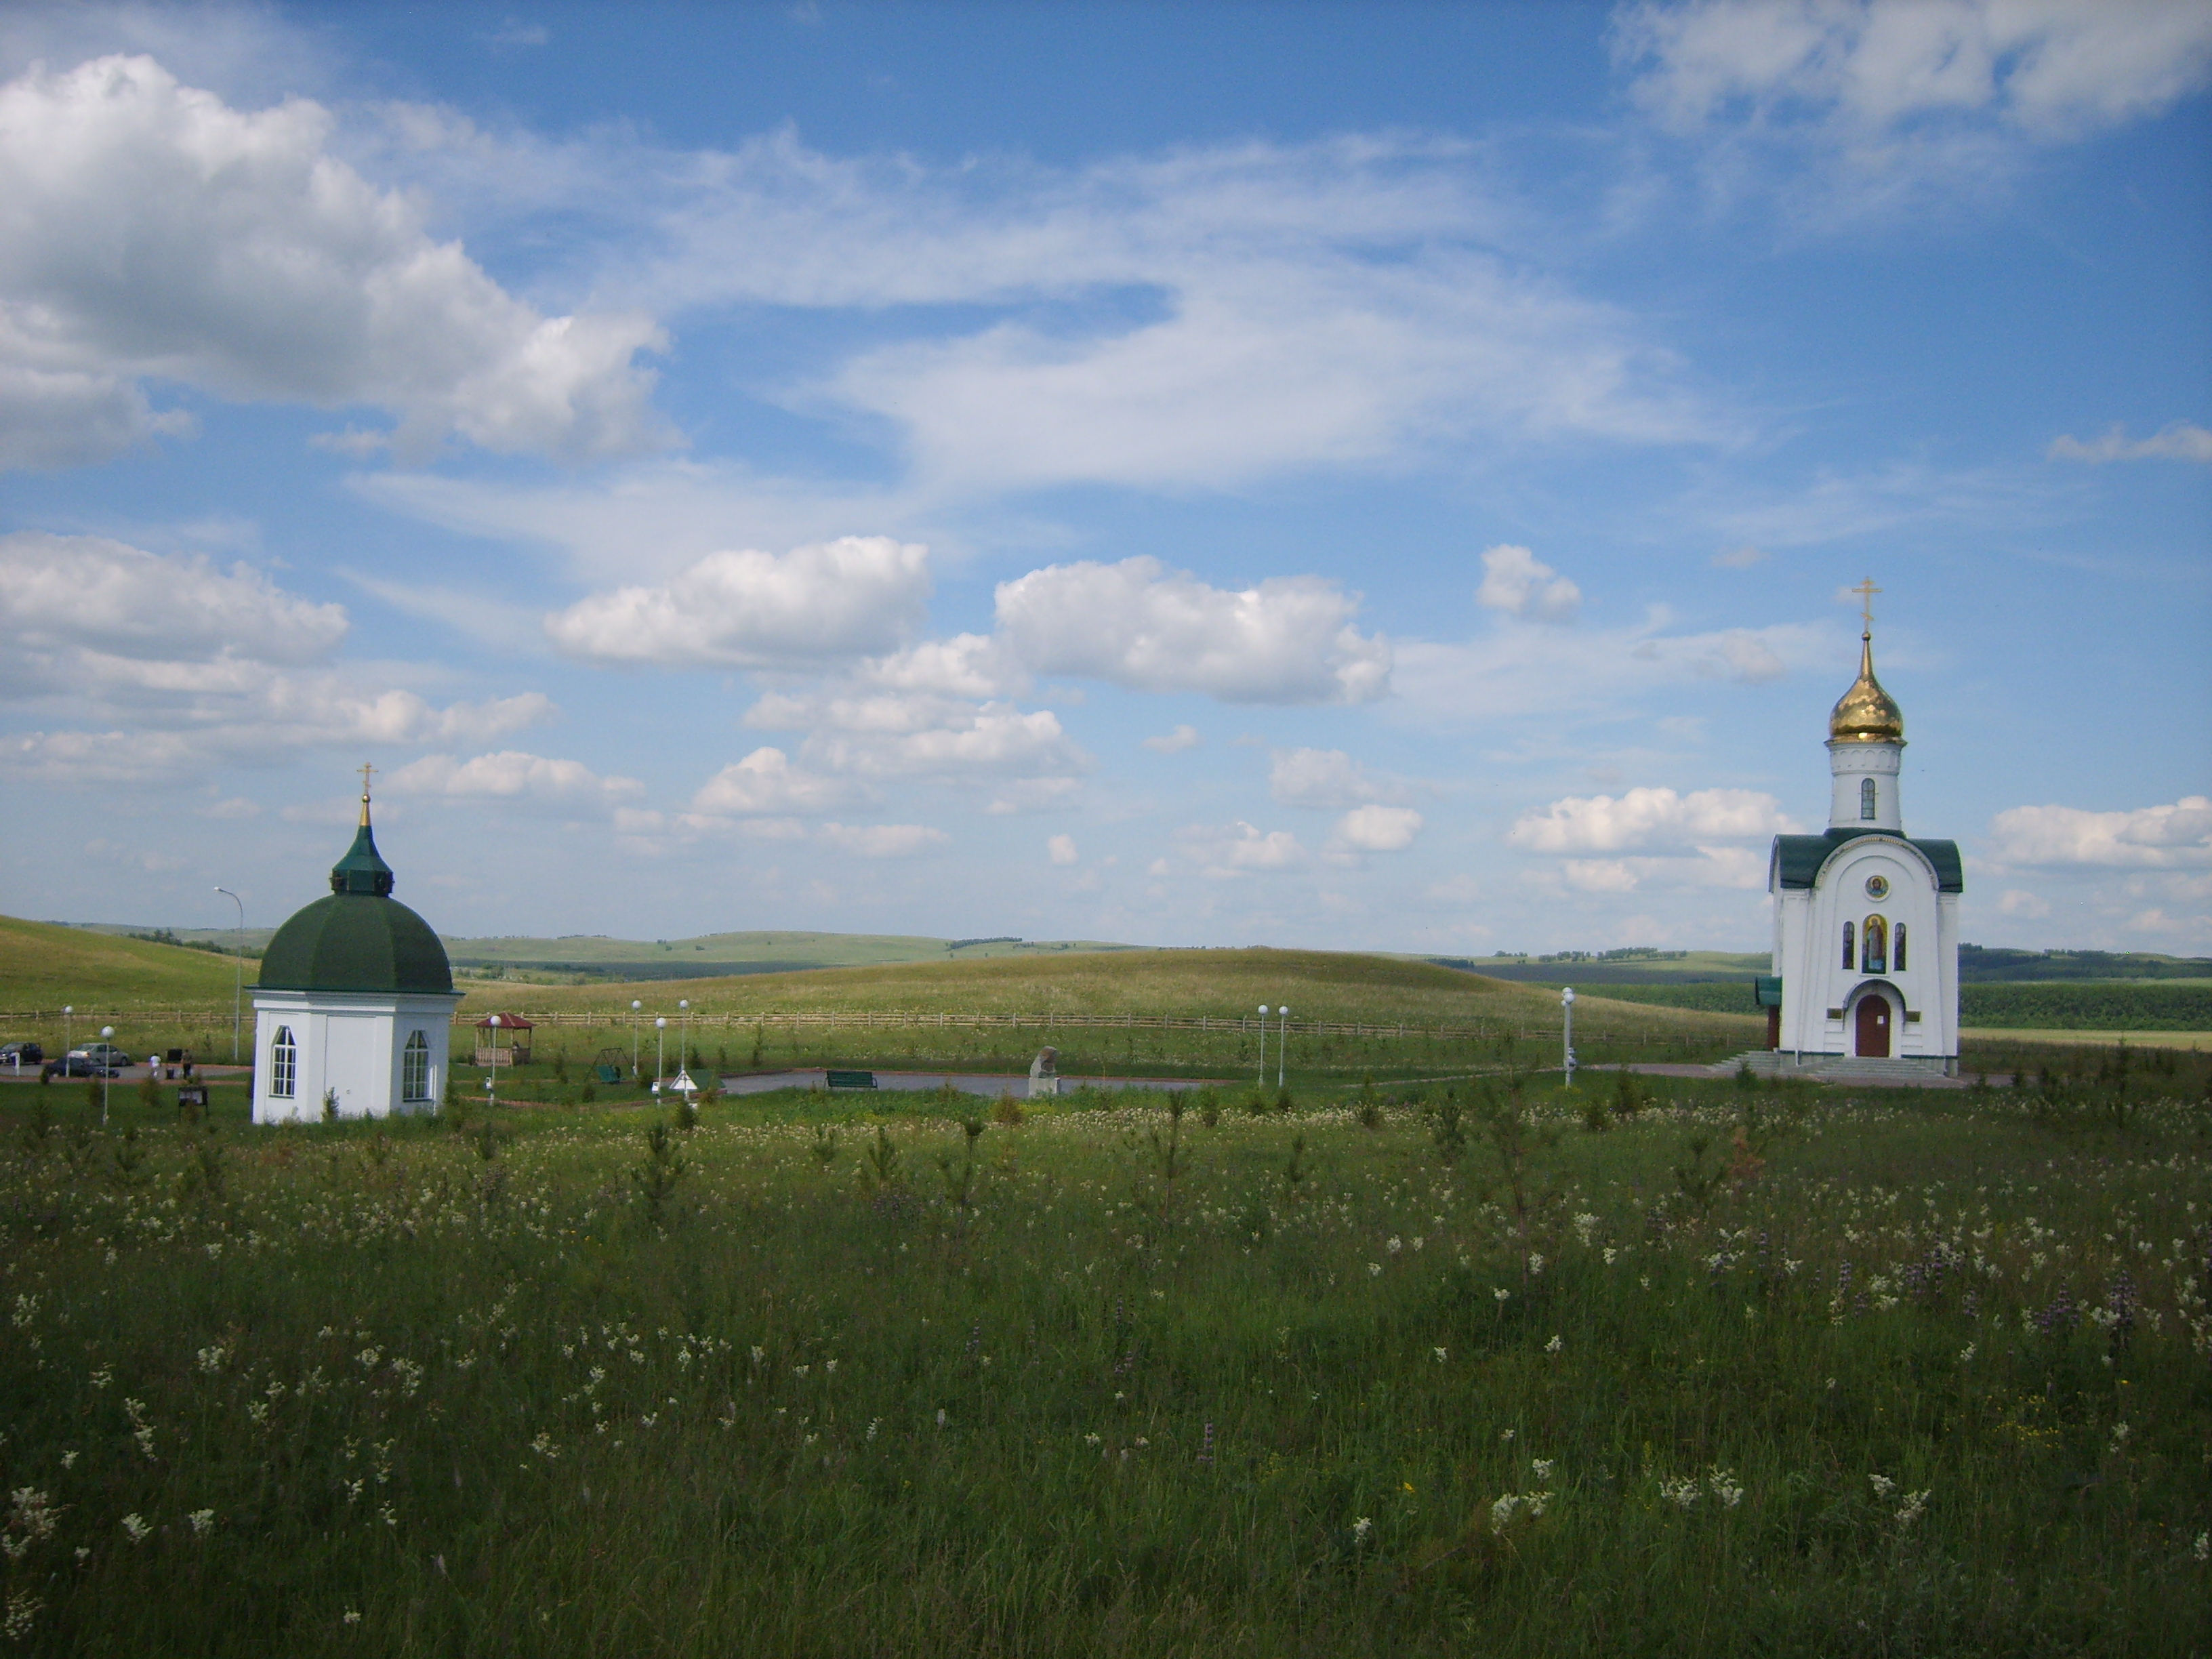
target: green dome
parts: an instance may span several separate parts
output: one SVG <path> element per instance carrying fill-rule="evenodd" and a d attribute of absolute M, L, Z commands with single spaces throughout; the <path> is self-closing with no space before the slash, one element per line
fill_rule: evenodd
<path fill-rule="evenodd" d="M 447 955 L 438 936 L 416 912 L 386 896 L 336 894 L 312 902 L 288 920 L 271 939 L 263 958 L 258 985 L 263 989 L 404 993 L 450 993 L 453 987 Z"/>
<path fill-rule="evenodd" d="M 394 875 L 375 849 L 364 794 L 362 818 L 354 845 L 331 873 L 331 895 L 297 911 L 274 933 L 263 956 L 258 989 L 386 993 L 452 993 L 450 963 L 441 940 L 419 915 L 390 897 Z"/>

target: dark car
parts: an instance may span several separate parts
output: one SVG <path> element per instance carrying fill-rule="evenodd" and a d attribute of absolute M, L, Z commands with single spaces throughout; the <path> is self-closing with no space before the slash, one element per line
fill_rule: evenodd
<path fill-rule="evenodd" d="M 43 1047 L 36 1042 L 12 1042 L 0 1045 L 0 1066 L 16 1066 L 39 1064 L 45 1060 Z"/>
<path fill-rule="evenodd" d="M 120 1074 L 116 1067 L 103 1065 L 82 1054 L 72 1054 L 45 1063 L 41 1069 L 41 1081 L 57 1078 L 115 1078 Z"/>

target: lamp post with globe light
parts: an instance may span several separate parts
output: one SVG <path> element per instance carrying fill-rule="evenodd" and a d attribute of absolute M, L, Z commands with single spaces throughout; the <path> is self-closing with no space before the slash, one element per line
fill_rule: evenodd
<path fill-rule="evenodd" d="M 1286 1088 L 1287 1020 L 1291 1012 L 1286 1006 L 1279 1006 L 1277 1009 L 1278 1022 L 1279 1091 Z"/>
<path fill-rule="evenodd" d="M 665 1073 L 665 1032 L 668 1023 L 665 1016 L 656 1018 L 656 1078 L 653 1086 L 654 1092 L 659 1093 L 661 1085 L 660 1081 Z"/>
<path fill-rule="evenodd" d="M 641 1009 L 641 1000 L 634 1000 L 630 1005 L 633 1016 L 633 1064 L 630 1076 L 633 1087 L 638 1074 L 640 1026 L 637 1016 Z"/>
<path fill-rule="evenodd" d="M 108 1063 L 106 1056 L 103 1054 L 99 1068 L 101 1073 L 102 1125 L 103 1130 L 107 1127 L 109 1113 L 109 1083 L 113 1066 Z M 115 1029 L 111 1026 L 102 1026 L 100 1033 L 103 1043 L 111 1043 Z"/>
<path fill-rule="evenodd" d="M 492 1030 L 492 1041 L 489 1062 L 490 1071 L 486 1082 L 487 1091 L 492 1091 L 499 1061 L 498 1035 L 503 1025 L 502 1016 L 494 1012 L 486 1022 Z"/>
<path fill-rule="evenodd" d="M 234 987 L 233 1064 L 239 1062 L 242 1023 L 243 900 L 230 890 L 217 885 L 214 890 L 216 893 L 232 897 L 237 908 L 237 933 L 234 940 Z"/>
<path fill-rule="evenodd" d="M 1563 988 L 1561 994 L 1564 1023 L 1563 1039 L 1563 1067 L 1565 1086 L 1573 1087 L 1577 1061 L 1572 1040 L 1572 1013 L 1576 995 L 1572 986 Z"/>
<path fill-rule="evenodd" d="M 74 1010 L 72 1005 L 65 1005 L 63 1011 L 64 1017 L 64 1056 L 67 1054 L 72 1046 L 71 1038 Z"/>
<path fill-rule="evenodd" d="M 679 1074 L 688 1077 L 689 1048 L 688 1038 L 689 999 L 680 999 L 678 1006 L 681 1023 L 679 1042 Z"/>
<path fill-rule="evenodd" d="M 1268 1006 L 1264 1003 L 1259 1006 L 1257 1010 L 1260 1018 L 1260 1033 L 1259 1058 L 1255 1082 L 1255 1087 L 1264 1089 L 1265 1073 L 1265 1053 L 1267 1017 L 1270 1011 Z"/>

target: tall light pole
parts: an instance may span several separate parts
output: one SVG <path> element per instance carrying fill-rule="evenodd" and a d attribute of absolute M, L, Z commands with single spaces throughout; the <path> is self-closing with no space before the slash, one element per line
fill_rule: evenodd
<path fill-rule="evenodd" d="M 1287 1019 L 1291 1012 L 1286 1006 L 1279 1006 L 1277 1012 L 1279 1018 L 1278 1044 L 1279 1058 L 1279 1090 L 1286 1087 Z"/>
<path fill-rule="evenodd" d="M 638 1074 L 640 1030 L 637 1015 L 641 1009 L 641 1001 L 634 1000 L 630 1005 L 633 1017 L 633 1062 L 631 1079 L 633 1086 Z"/>
<path fill-rule="evenodd" d="M 1574 1087 L 1574 1077 L 1577 1063 L 1572 1041 L 1572 1011 L 1576 995 L 1572 986 L 1563 988 L 1561 996 L 1564 1020 L 1563 1043 L 1563 1066 L 1565 1085 Z"/>
<path fill-rule="evenodd" d="M 679 1009 L 682 1023 L 679 1043 L 679 1073 L 688 1077 L 689 1047 L 688 1042 L 688 999 L 679 999 Z"/>
<path fill-rule="evenodd" d="M 100 1066 L 101 1073 L 102 1125 L 103 1130 L 107 1127 L 109 1119 L 109 1090 L 110 1074 L 113 1069 L 104 1054 Z M 111 1026 L 102 1026 L 100 1034 L 103 1042 L 111 1042 L 115 1030 Z"/>
<path fill-rule="evenodd" d="M 653 1086 L 656 1092 L 659 1090 L 661 1079 L 665 1073 L 665 1031 L 668 1023 L 665 1016 L 656 1018 L 656 1079 Z"/>
<path fill-rule="evenodd" d="M 64 1055 L 67 1054 L 72 1046 L 71 1035 L 73 1029 L 73 1006 L 66 1005 L 63 1011 L 64 1017 Z"/>
<path fill-rule="evenodd" d="M 242 899 L 230 890 L 218 886 L 213 890 L 220 894 L 233 897 L 238 914 L 235 950 L 233 1064 L 239 1062 L 242 1020 L 242 984 L 243 912 Z"/>
<path fill-rule="evenodd" d="M 1267 1019 L 1270 1011 L 1268 1006 L 1263 1003 L 1257 1007 L 1260 1018 L 1260 1035 L 1259 1058 L 1255 1085 L 1257 1088 L 1264 1089 L 1265 1072 L 1265 1048 L 1267 1031 Z"/>

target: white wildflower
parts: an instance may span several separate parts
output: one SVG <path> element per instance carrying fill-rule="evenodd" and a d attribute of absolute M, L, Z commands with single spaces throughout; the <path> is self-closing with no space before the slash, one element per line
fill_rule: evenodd
<path fill-rule="evenodd" d="M 1432 1349 L 1433 1356 L 1438 1364 L 1446 1363 L 1448 1357 L 1448 1350 L 1443 1346 L 1437 1346 Z"/>
<path fill-rule="evenodd" d="M 133 1544 L 142 1544 L 151 1530 L 139 1513 L 132 1512 L 123 1516 L 120 1524 Z"/>
<path fill-rule="evenodd" d="M 1403 1247 L 1400 1237 L 1394 1236 L 1387 1241 L 1386 1250 L 1394 1255 L 1400 1253 Z"/>
<path fill-rule="evenodd" d="M 1563 1337 L 1556 1333 L 1545 1346 L 1545 1352 L 1556 1355 L 1563 1351 Z"/>
<path fill-rule="evenodd" d="M 211 1507 L 189 1512 L 187 1519 L 194 1535 L 202 1535 L 210 1529 L 215 1521 L 215 1511 Z"/>
<path fill-rule="evenodd" d="M 1869 1478 L 1876 1497 L 1887 1498 L 1895 1488 L 1895 1480 L 1879 1474 L 1873 1474 Z"/>
<path fill-rule="evenodd" d="M 1547 1482 L 1551 1479 L 1555 1460 L 1545 1459 L 1532 1459 L 1531 1466 L 1534 1479 L 1540 1482 Z"/>
<path fill-rule="evenodd" d="M 1364 1546 L 1371 1534 L 1373 1524 L 1371 1517 L 1361 1516 L 1355 1519 L 1352 1528 L 1355 1545 Z"/>
<path fill-rule="evenodd" d="M 1899 1529 L 1911 1527 L 1923 1513 L 1931 1493 L 1930 1490 L 1924 1490 L 1908 1493 L 1895 1516 L 1895 1522 Z"/>
<path fill-rule="evenodd" d="M 1367 1266 L 1370 1277 L 1378 1277 L 1382 1269 L 1380 1263 L 1370 1262 Z"/>

